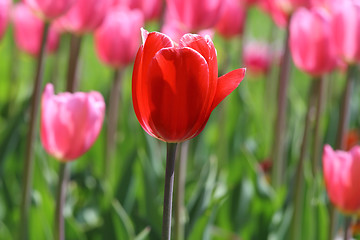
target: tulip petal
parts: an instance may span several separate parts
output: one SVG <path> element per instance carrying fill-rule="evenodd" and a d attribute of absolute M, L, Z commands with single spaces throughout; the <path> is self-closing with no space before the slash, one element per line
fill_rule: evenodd
<path fill-rule="evenodd" d="M 243 79 L 244 78 L 246 69 L 245 68 L 241 68 L 232 71 L 220 77 L 218 80 L 216 93 L 211 107 L 211 111 L 227 96 L 234 90 L 235 90 Z"/>
<path fill-rule="evenodd" d="M 207 96 L 209 85 L 209 70 L 205 59 L 199 53 L 192 49 L 188 48 L 182 48 L 178 49 L 172 48 L 166 48 L 157 53 L 149 69 L 148 83 L 149 95 L 149 101 L 151 112 L 151 118 L 158 134 L 158 138 L 165 139 L 169 142 L 180 142 L 185 140 L 194 134 L 194 126 L 201 125 L 206 116 L 200 113 L 204 106 L 211 103 L 205 101 Z"/>

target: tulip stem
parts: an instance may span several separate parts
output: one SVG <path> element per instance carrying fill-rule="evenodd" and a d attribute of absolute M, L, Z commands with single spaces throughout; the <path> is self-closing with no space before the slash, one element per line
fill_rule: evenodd
<path fill-rule="evenodd" d="M 322 141 L 321 136 L 321 124 L 322 114 L 326 104 L 326 91 L 327 83 L 326 79 L 322 76 L 317 79 L 317 78 L 312 80 L 317 83 L 317 104 L 316 109 L 315 124 L 313 148 L 312 163 L 312 171 L 314 178 L 316 175 L 319 162 L 321 146 Z"/>
<path fill-rule="evenodd" d="M 188 154 L 189 145 L 189 141 L 181 143 L 181 152 L 179 162 L 178 160 L 176 164 L 175 175 L 175 194 L 174 225 L 174 240 L 184 240 L 185 220 L 185 212 L 184 199 L 185 191 L 186 173 Z"/>
<path fill-rule="evenodd" d="M 111 168 L 111 160 L 113 156 L 116 143 L 116 137 L 118 122 L 118 118 L 121 95 L 121 86 L 123 75 L 123 69 L 117 68 L 114 72 L 114 77 L 110 93 L 109 106 L 108 116 L 107 135 L 107 140 L 105 156 L 105 167 L 104 176 L 106 179 L 108 175 L 109 177 L 109 172 Z"/>
<path fill-rule="evenodd" d="M 45 23 L 41 43 L 41 47 L 40 52 L 38 58 L 35 78 L 34 83 L 30 113 L 30 120 L 28 133 L 27 137 L 27 141 L 24 166 L 22 190 L 21 209 L 20 230 L 20 239 L 28 239 L 28 228 L 30 200 L 33 176 L 34 154 L 34 144 L 36 140 L 37 126 L 37 118 L 39 110 L 40 98 L 41 90 L 43 79 L 43 73 L 45 58 L 45 48 L 47 40 L 48 35 L 49 23 Z"/>
<path fill-rule="evenodd" d="M 172 207 L 173 191 L 174 177 L 174 173 L 175 163 L 176 153 L 177 143 L 167 143 L 167 153 L 166 166 L 165 183 L 164 196 L 163 215 L 162 236 L 162 240 L 170 240 L 171 238 L 171 225 Z"/>
<path fill-rule="evenodd" d="M 286 32 L 286 36 L 284 44 L 284 55 L 281 62 L 279 75 L 278 90 L 277 89 L 278 101 L 276 118 L 275 127 L 275 132 L 273 142 L 273 150 L 272 157 L 274 165 L 272 169 L 272 178 L 273 186 L 276 188 L 283 184 L 284 176 L 284 171 L 285 167 L 284 160 L 284 155 L 286 127 L 286 119 L 287 97 L 287 92 L 289 79 L 290 69 L 290 61 L 289 38 L 289 26 Z"/>
<path fill-rule="evenodd" d="M 344 221 L 344 240 L 350 240 L 352 237 L 351 225 L 352 223 L 352 217 L 350 216 L 345 216 Z"/>
<path fill-rule="evenodd" d="M 78 35 L 71 35 L 70 52 L 69 56 L 69 60 L 67 76 L 67 83 L 66 90 L 70 92 L 74 92 L 76 88 L 77 90 L 78 85 L 78 81 L 77 74 L 79 55 L 80 53 L 82 36 Z"/>
<path fill-rule="evenodd" d="M 55 217 L 55 239 L 58 240 L 64 240 L 65 238 L 65 233 L 64 220 L 63 211 L 65 203 L 66 195 L 66 189 L 69 177 L 69 163 L 63 162 L 61 162 L 60 165 L 59 177 L 58 186 Z"/>
<path fill-rule="evenodd" d="M 291 239 L 296 240 L 294 239 L 299 239 L 301 233 L 300 228 L 301 230 L 302 207 L 301 203 L 302 203 L 303 196 L 302 191 L 303 193 L 303 187 L 304 183 L 303 174 L 304 162 L 307 154 L 308 144 L 308 137 L 311 124 L 313 117 L 314 109 L 314 105 L 316 98 L 316 86 L 317 82 L 313 81 L 310 91 L 310 96 L 306 118 L 304 132 L 301 146 L 300 159 L 299 159 L 295 177 L 295 184 L 293 202 L 294 200 L 293 207 L 294 209 L 292 218 L 291 227 Z"/>
<path fill-rule="evenodd" d="M 351 93 L 354 83 L 356 69 L 356 65 L 350 65 L 347 70 L 346 83 L 342 98 L 342 103 L 340 111 L 340 116 L 337 135 L 337 143 L 336 145 L 337 149 L 344 149 L 345 139 L 346 132 L 348 131 L 349 118 L 350 112 L 350 105 Z"/>

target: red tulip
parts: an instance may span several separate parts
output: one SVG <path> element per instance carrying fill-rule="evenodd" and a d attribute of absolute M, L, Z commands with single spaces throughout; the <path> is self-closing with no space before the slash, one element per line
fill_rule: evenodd
<path fill-rule="evenodd" d="M 203 37 L 199 35 L 187 34 L 182 37 L 179 43 L 175 43 L 166 35 L 156 32 L 149 33 L 143 31 L 144 44 L 140 47 L 136 58 L 133 71 L 132 92 L 133 104 L 136 115 L 143 129 L 152 136 L 166 142 L 181 142 L 195 137 L 202 131 L 213 109 L 228 95 L 237 87 L 244 77 L 245 69 L 238 69 L 218 78 L 218 71 L 216 50 L 210 37 Z"/>
<path fill-rule="evenodd" d="M 217 24 L 216 23 L 216 28 L 219 33 L 226 38 L 230 38 L 243 33 L 246 17 L 246 10 L 242 4 L 237 0 L 227 0 L 225 1 L 224 2 L 223 11 L 219 20 Z"/>
<path fill-rule="evenodd" d="M 244 5 L 242 6 L 249 7 L 255 5 L 257 3 L 258 3 L 259 0 L 240 0 L 240 3 Z"/>
<path fill-rule="evenodd" d="M 93 31 L 101 24 L 104 18 L 108 11 L 112 6 L 113 0 L 77 0 L 76 2 L 65 15 L 58 19 L 57 21 L 61 28 L 73 33 L 82 34 Z"/>
<path fill-rule="evenodd" d="M 339 151 L 335 151 L 328 145 L 324 146 L 323 159 L 323 169 L 326 189 L 331 202 L 340 210 L 346 213 L 355 213 L 360 210 L 360 196 L 359 191 L 360 173 L 360 146 L 355 146 L 348 152 L 337 150 Z"/>
<path fill-rule="evenodd" d="M 24 2 L 38 14 L 47 19 L 54 19 L 59 17 L 67 12 L 72 5 L 77 0 L 24 0 Z"/>
<path fill-rule="evenodd" d="M 157 19 L 160 17 L 163 3 L 162 4 L 162 0 L 114 0 L 114 6 L 118 5 L 132 9 L 138 9 L 142 11 L 145 17 L 145 20 L 150 20 Z"/>
<path fill-rule="evenodd" d="M 125 8 L 116 7 L 108 13 L 103 23 L 95 32 L 95 44 L 98 55 L 103 62 L 115 68 L 129 64 L 135 57 L 140 41 L 139 29 L 144 26 L 144 21 L 142 13 L 138 10 L 129 10 Z"/>
<path fill-rule="evenodd" d="M 169 13 L 171 17 L 176 19 L 183 24 L 188 31 L 196 32 L 203 29 L 214 27 L 218 20 L 221 14 L 222 10 L 223 0 L 196 0 L 198 1 L 191 0 L 167 0 L 167 4 Z"/>
<path fill-rule="evenodd" d="M 310 0 L 273 0 L 277 6 L 279 8 L 283 11 L 288 14 L 292 14 L 295 10 L 301 7 L 305 7 L 309 8 L 310 6 Z"/>
<path fill-rule="evenodd" d="M 0 0 L 0 40 L 1 40 L 3 36 L 6 29 L 7 23 L 8 23 L 10 8 L 11 3 L 10 0 Z"/>
<path fill-rule="evenodd" d="M 335 68 L 337 63 L 333 41 L 331 35 L 330 16 L 325 12 L 318 8 L 316 8 L 310 11 L 304 8 L 301 8 L 295 12 L 291 20 L 290 27 L 290 38 L 289 40 L 290 48 L 295 65 L 302 70 L 314 76 L 318 76 L 329 72 Z"/>
<path fill-rule="evenodd" d="M 269 45 L 264 42 L 253 41 L 247 42 L 244 46 L 243 54 L 243 58 L 244 64 L 248 71 L 253 74 L 256 75 L 266 74 L 268 72 L 275 57 L 271 55 L 273 55 Z"/>
<path fill-rule="evenodd" d="M 17 3 L 13 10 L 14 31 L 15 37 L 15 42 L 19 49 L 31 55 L 36 56 L 40 53 L 42 33 L 44 28 L 44 22 L 36 16 L 34 14 L 28 6 L 23 3 Z M 52 52 L 57 51 L 59 39 L 59 35 L 57 31 L 52 27 L 50 27 L 49 32 L 47 44 L 47 51 Z"/>
<path fill-rule="evenodd" d="M 105 108 L 104 100 L 101 94 L 97 92 L 91 92 L 87 93 L 81 92 L 77 92 L 73 94 L 67 92 L 54 95 L 53 85 L 47 83 L 42 98 L 41 121 L 41 141 L 43 146 L 48 153 L 61 161 L 68 161 L 76 159 L 85 153 L 92 146 L 100 132 L 104 118 Z"/>
<path fill-rule="evenodd" d="M 360 4 L 354 1 L 346 0 L 348 1 L 343 0 L 342 4 L 338 4 L 333 10 L 332 32 L 334 40 L 338 55 L 348 64 L 353 64 L 360 61 Z"/>
<path fill-rule="evenodd" d="M 274 0 L 260 0 L 258 3 L 259 7 L 266 13 L 270 15 L 270 16 L 276 24 L 278 26 L 282 28 L 286 27 L 288 23 L 289 15 L 286 13 L 275 4 Z"/>

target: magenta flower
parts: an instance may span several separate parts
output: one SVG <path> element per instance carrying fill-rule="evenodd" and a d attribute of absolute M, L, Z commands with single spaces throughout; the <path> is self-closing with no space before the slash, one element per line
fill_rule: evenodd
<path fill-rule="evenodd" d="M 77 0 L 24 0 L 24 2 L 38 14 L 44 18 L 49 19 L 54 19 L 59 17 L 67 12 L 74 3 Z"/>
<path fill-rule="evenodd" d="M 14 26 L 15 42 L 18 48 L 28 54 L 35 56 L 39 54 L 41 46 L 41 39 L 42 33 L 44 29 L 44 25 L 43 21 L 36 16 L 33 12 L 25 3 L 19 3 L 14 6 L 13 12 L 13 18 Z M 59 33 L 52 27 L 50 27 L 49 32 L 47 43 L 47 51 L 52 52 L 56 51 L 58 47 L 59 37 Z"/>
<path fill-rule="evenodd" d="M 335 49 L 331 35 L 330 15 L 322 9 L 316 8 L 312 10 L 308 10 L 303 7 L 295 12 L 291 20 L 290 27 L 290 37 L 289 41 L 291 53 L 295 64 L 298 68 L 314 76 L 318 76 L 330 72 L 336 67 L 337 61 L 335 53 Z"/>
<path fill-rule="evenodd" d="M 160 17 L 162 8 L 163 6 L 163 1 L 161 0 L 114 0 L 114 5 L 117 6 L 127 7 L 131 9 L 136 9 L 141 10 L 145 17 L 145 20 L 152 20 L 157 19 Z"/>
<path fill-rule="evenodd" d="M 141 41 L 140 37 L 139 30 L 144 24 L 144 18 L 142 13 L 138 10 L 130 10 L 126 8 L 116 7 L 108 13 L 103 23 L 95 32 L 95 44 L 97 53 L 99 57 L 104 63 L 116 68 L 128 65 L 134 59 Z"/>
<path fill-rule="evenodd" d="M 360 209 L 360 196 L 359 191 L 360 173 L 360 146 L 355 146 L 349 151 L 335 151 L 327 144 L 324 148 L 323 157 L 323 170 L 326 189 L 331 202 L 340 210 L 346 213 L 357 213 Z"/>
<path fill-rule="evenodd" d="M 54 95 L 53 85 L 47 83 L 42 97 L 41 120 L 41 142 L 46 151 L 51 155 L 61 161 L 68 161 L 76 159 L 85 153 L 93 144 L 97 138 L 102 127 L 105 111 L 105 105 L 104 100 L 101 94 L 95 91 L 87 93 L 81 92 L 77 92 L 73 94 L 67 92 Z"/>
<path fill-rule="evenodd" d="M 61 26 L 60 28 L 73 33 L 82 34 L 94 31 L 98 27 L 99 27 L 102 22 L 108 11 L 112 6 L 113 0 L 78 0 L 70 9 L 66 14 L 57 20 L 57 24 Z"/>

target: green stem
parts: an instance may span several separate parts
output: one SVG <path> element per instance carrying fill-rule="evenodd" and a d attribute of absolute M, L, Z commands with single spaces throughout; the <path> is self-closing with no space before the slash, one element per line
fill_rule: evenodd
<path fill-rule="evenodd" d="M 49 23 L 45 23 L 43 33 L 40 52 L 38 58 L 35 80 L 34 81 L 34 86 L 32 96 L 29 129 L 27 137 L 27 141 L 25 157 L 25 163 L 23 177 L 21 206 L 20 233 L 20 239 L 28 239 L 28 227 L 30 199 L 31 190 L 32 186 L 33 175 L 34 155 L 34 144 L 36 140 L 36 134 L 38 131 L 37 122 L 37 118 L 39 110 L 40 98 L 41 90 L 43 79 L 43 74 L 45 59 L 45 48 L 48 35 Z"/>
<path fill-rule="evenodd" d="M 342 98 L 342 103 L 340 111 L 340 116 L 338 128 L 336 149 L 344 149 L 345 137 L 346 133 L 348 130 L 349 119 L 350 111 L 350 105 L 351 93 L 352 89 L 354 86 L 355 75 L 356 69 L 356 65 L 350 65 L 347 70 L 346 83 Z"/>
<path fill-rule="evenodd" d="M 64 221 L 63 210 L 65 205 L 66 193 L 66 189 L 69 177 L 69 163 L 63 162 L 61 162 L 60 165 L 59 177 L 58 186 L 55 217 L 55 240 L 64 240 L 65 238 L 65 232 Z"/>
<path fill-rule="evenodd" d="M 70 52 L 69 57 L 67 77 L 67 85 L 66 87 L 67 91 L 74 92 L 76 88 L 77 90 L 78 84 L 78 79 L 76 75 L 77 75 L 78 63 L 81 46 L 82 38 L 82 36 L 78 35 L 71 35 Z"/>
<path fill-rule="evenodd" d="M 317 83 L 317 92 L 318 90 L 317 97 L 317 102 L 316 111 L 315 124 L 313 148 L 312 163 L 312 172 L 314 177 L 316 176 L 317 170 L 319 163 L 321 148 L 322 144 L 321 125 L 322 114 L 326 104 L 326 93 L 327 83 L 326 79 L 323 78 L 325 77 L 321 77 L 312 80 Z"/>
<path fill-rule="evenodd" d="M 167 143 L 167 153 L 166 166 L 165 183 L 164 196 L 163 215 L 162 236 L 162 240 L 170 240 L 171 238 L 171 227 L 172 205 L 173 194 L 174 174 L 175 162 L 177 143 Z"/>
<path fill-rule="evenodd" d="M 300 236 L 301 232 L 302 207 L 301 202 L 302 204 L 303 194 L 302 195 L 304 182 L 303 174 L 304 162 L 307 154 L 308 144 L 308 137 L 311 124 L 313 118 L 314 106 L 316 95 L 316 91 L 315 91 L 317 82 L 313 81 L 310 92 L 310 98 L 309 100 L 303 137 L 301 147 L 300 157 L 297 168 L 295 178 L 295 185 L 293 201 L 294 201 L 293 205 L 294 209 L 291 225 L 291 239 L 295 240 Z"/>
<path fill-rule="evenodd" d="M 116 140 L 118 121 L 119 110 L 121 95 L 121 86 L 123 75 L 123 69 L 115 69 L 113 81 L 110 94 L 109 105 L 108 117 L 107 134 L 107 139 L 105 157 L 105 165 L 104 178 L 108 178 L 111 167 L 111 160 L 114 154 L 114 150 L 116 145 Z"/>
<path fill-rule="evenodd" d="M 350 240 L 352 237 L 351 225 L 352 223 L 352 217 L 350 216 L 345 216 L 344 223 L 344 240 Z"/>
<path fill-rule="evenodd" d="M 290 62 L 289 39 L 289 28 L 288 26 L 284 45 L 284 55 L 280 67 L 279 79 L 277 95 L 278 95 L 278 101 L 276 118 L 275 127 L 275 132 L 273 142 L 273 149 L 272 158 L 274 165 L 272 169 L 272 181 L 275 188 L 279 187 L 283 183 L 284 179 L 284 172 L 285 168 L 284 159 L 285 139 L 286 129 L 286 120 L 287 98 L 288 84 L 289 80 L 290 70 Z"/>
<path fill-rule="evenodd" d="M 174 225 L 174 240 L 183 240 L 185 235 L 184 233 L 185 229 L 185 211 L 184 201 L 185 191 L 186 173 L 188 154 L 189 145 L 189 141 L 181 143 L 181 152 L 179 162 L 178 160 L 176 164 L 175 175 L 175 194 Z"/>

